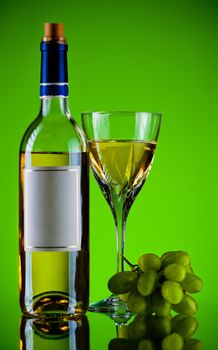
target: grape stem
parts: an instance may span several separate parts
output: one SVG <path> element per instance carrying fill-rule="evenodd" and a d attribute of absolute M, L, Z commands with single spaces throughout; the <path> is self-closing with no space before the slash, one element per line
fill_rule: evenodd
<path fill-rule="evenodd" d="M 133 265 L 127 258 L 123 256 L 123 260 L 130 266 L 132 271 L 136 271 L 138 267 L 138 265 L 137 264 Z"/>

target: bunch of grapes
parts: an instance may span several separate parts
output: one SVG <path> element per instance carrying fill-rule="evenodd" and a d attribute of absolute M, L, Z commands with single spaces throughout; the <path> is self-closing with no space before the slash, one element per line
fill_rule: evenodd
<path fill-rule="evenodd" d="M 196 301 L 190 294 L 199 292 L 202 288 L 202 280 L 194 274 L 191 264 L 190 257 L 185 251 L 177 251 L 175 252 L 167 252 L 160 257 L 154 254 L 145 254 L 141 256 L 138 261 L 138 265 L 131 265 L 133 271 L 126 271 L 118 273 L 111 277 L 108 283 L 108 287 L 111 292 L 120 296 L 121 299 L 127 302 L 127 306 L 132 313 L 136 315 L 133 321 L 126 326 L 120 327 L 119 332 L 119 338 L 113 339 L 109 345 L 109 350 L 178 350 L 202 350 L 203 346 L 201 341 L 192 338 L 198 327 L 198 322 L 194 316 L 198 310 L 198 305 Z"/>

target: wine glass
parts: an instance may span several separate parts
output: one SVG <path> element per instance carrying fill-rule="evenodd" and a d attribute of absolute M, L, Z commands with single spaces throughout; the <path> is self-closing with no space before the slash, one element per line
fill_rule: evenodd
<path fill-rule="evenodd" d="M 124 271 L 125 232 L 127 216 L 134 200 L 141 189 L 150 171 L 156 147 L 161 121 L 161 113 L 116 111 L 105 111 L 103 112 L 88 112 L 82 113 L 82 125 L 88 140 L 89 146 L 91 166 L 95 177 L 112 211 L 115 223 L 116 229 L 117 263 L 117 272 Z M 126 303 L 120 300 L 118 296 L 113 295 L 96 303 L 90 305 L 89 311 L 104 312 L 112 313 L 111 312 L 122 309 L 124 314 L 128 311 Z"/>

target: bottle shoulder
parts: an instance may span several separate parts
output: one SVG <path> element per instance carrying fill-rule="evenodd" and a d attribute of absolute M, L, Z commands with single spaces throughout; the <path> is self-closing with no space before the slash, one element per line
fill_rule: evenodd
<path fill-rule="evenodd" d="M 83 131 L 72 117 L 71 115 L 61 115 L 63 114 L 50 115 L 45 117 L 40 114 L 29 126 L 26 130 L 22 139 L 20 147 L 20 151 L 25 152 L 67 152 L 71 153 L 78 152 L 87 152 L 87 144 L 85 136 Z"/>

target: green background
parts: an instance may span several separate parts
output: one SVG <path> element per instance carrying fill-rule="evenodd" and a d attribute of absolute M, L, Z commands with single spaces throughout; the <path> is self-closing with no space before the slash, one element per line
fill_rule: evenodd
<path fill-rule="evenodd" d="M 0 4 L 1 50 L 1 120 L 0 124 L 1 160 L 0 204 L 1 208 L 1 250 L 0 259 L 1 273 L 0 306 L 1 313 L 0 348 L 18 349 L 19 313 L 18 302 L 18 228 L 18 149 L 23 132 L 37 114 L 39 106 L 39 80 L 40 58 L 39 43 L 42 36 L 44 22 L 64 22 L 69 45 L 68 62 L 71 112 L 80 124 L 80 112 L 88 110 L 131 110 L 162 111 L 163 119 L 156 156 L 150 176 L 131 209 L 127 224 L 126 255 L 134 263 L 139 255 L 146 252 L 155 252 L 159 254 L 167 250 L 186 250 L 190 253 L 195 271 L 204 279 L 204 289 L 198 298 L 200 304 L 198 337 L 205 342 L 205 349 L 214 350 L 218 344 L 216 331 L 218 283 L 217 278 L 217 175 L 217 135 L 218 117 L 217 113 L 218 75 L 218 2 L 214 0 L 154 1 L 141 0 L 81 1 L 18 1 L 8 0 Z M 91 183 L 91 301 L 97 300 L 108 295 L 107 280 L 115 271 L 115 232 L 113 220 L 108 206 L 92 176 Z M 90 315 L 91 349 L 107 349 L 106 343 L 116 334 L 112 323 L 107 317 Z"/>

